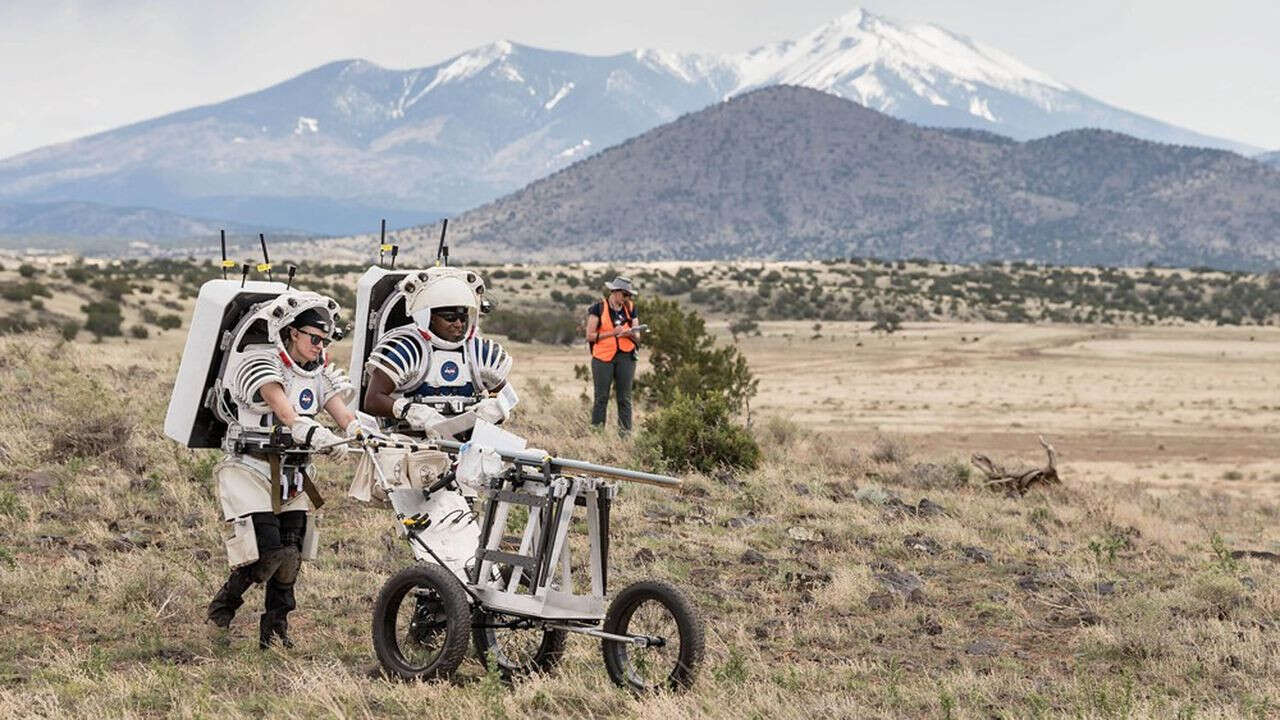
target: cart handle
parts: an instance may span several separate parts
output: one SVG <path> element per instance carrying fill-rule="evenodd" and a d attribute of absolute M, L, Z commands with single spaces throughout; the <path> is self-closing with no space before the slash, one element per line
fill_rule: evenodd
<path fill-rule="evenodd" d="M 675 477 L 586 462 L 572 459 L 555 457 L 542 452 L 522 450 L 504 450 L 494 448 L 495 452 L 505 461 L 538 466 L 549 465 L 551 472 L 559 474 L 591 476 L 630 481 L 671 489 L 678 489 L 683 485 L 682 481 Z M 400 449 L 416 452 L 426 450 L 440 450 L 454 454 L 461 452 L 467 443 L 438 439 L 432 439 L 425 442 L 411 442 L 392 440 L 366 434 L 362 429 L 353 437 L 334 444 L 346 444 L 371 452 L 377 449 Z"/>

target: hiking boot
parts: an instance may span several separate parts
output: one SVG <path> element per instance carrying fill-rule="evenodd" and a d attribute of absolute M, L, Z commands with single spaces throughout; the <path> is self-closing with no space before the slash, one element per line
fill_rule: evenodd
<path fill-rule="evenodd" d="M 294 643 L 288 635 L 288 628 L 287 617 L 270 612 L 265 612 L 261 615 L 259 629 L 259 648 L 266 651 L 277 639 L 283 648 L 290 649 L 294 647 Z"/>

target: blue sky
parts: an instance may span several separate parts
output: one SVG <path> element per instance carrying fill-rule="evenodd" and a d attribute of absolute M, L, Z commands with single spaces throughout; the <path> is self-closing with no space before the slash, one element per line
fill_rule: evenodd
<path fill-rule="evenodd" d="M 214 102 L 265 87 L 333 59 L 362 57 L 392 68 L 430 65 L 464 50 L 502 38 L 546 48 L 606 55 L 642 46 L 685 51 L 736 52 L 770 41 L 796 37 L 858 6 L 896 20 L 934 23 L 1004 50 L 1025 63 L 1106 102 L 1192 129 L 1273 149 L 1280 148 L 1280 3 L 1273 0 L 1223 0 L 1215 4 L 1155 0 L 1048 2 L 1025 0 L 867 0 L 863 2 L 728 0 L 648 0 L 644 2 L 471 0 L 467 2 L 343 2 L 335 0 L 137 2 L 130 0 L 6 0 L 0 6 L 0 157 L 195 105 Z"/>

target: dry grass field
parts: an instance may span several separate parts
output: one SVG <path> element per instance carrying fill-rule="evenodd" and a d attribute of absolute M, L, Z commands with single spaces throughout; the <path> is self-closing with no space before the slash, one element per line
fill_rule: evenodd
<path fill-rule="evenodd" d="M 406 685 L 379 677 L 368 637 L 371 603 L 384 579 L 411 559 L 393 533 L 390 510 L 343 498 L 350 465 L 323 460 L 324 552 L 300 580 L 294 650 L 261 652 L 256 647 L 257 588 L 235 622 L 230 647 L 213 644 L 202 624 L 205 605 L 226 574 L 209 471 L 216 457 L 175 447 L 159 430 L 185 329 L 155 332 L 147 339 L 63 342 L 52 333 L 0 337 L 0 620 L 0 717 L 605 717 L 1260 718 L 1280 716 L 1280 590 L 1274 557 L 1240 552 L 1280 553 L 1280 331 L 1275 328 L 909 323 L 896 335 L 871 334 L 866 323 L 768 322 L 739 342 L 761 382 L 750 416 L 766 460 L 754 473 L 691 475 L 682 494 L 627 486 L 614 508 L 614 586 L 652 574 L 687 588 L 708 622 L 708 655 L 697 685 L 687 694 L 634 699 L 607 682 L 597 644 L 575 635 L 557 672 L 507 687 L 470 660 L 454 684 Z M 515 427 L 542 447 L 591 460 L 628 465 L 631 443 L 591 433 L 575 365 L 584 362 L 584 349 L 513 345 L 523 402 Z M 1037 433 L 1056 445 L 1063 484 L 1013 499 L 983 488 L 967 457 L 977 451 L 1010 465 L 1043 463 Z"/>

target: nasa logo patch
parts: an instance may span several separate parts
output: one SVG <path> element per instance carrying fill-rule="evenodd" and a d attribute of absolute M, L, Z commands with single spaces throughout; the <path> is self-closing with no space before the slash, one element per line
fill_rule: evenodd
<path fill-rule="evenodd" d="M 450 360 L 445 362 L 441 367 L 441 377 L 446 381 L 450 382 L 456 380 L 459 375 L 459 367 L 454 361 Z"/>
<path fill-rule="evenodd" d="M 299 405 L 302 410 L 310 410 L 315 402 L 315 396 L 313 392 L 310 388 L 302 390 L 299 396 Z"/>

